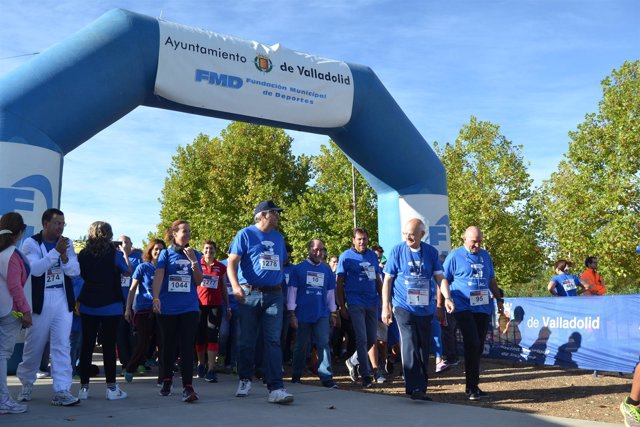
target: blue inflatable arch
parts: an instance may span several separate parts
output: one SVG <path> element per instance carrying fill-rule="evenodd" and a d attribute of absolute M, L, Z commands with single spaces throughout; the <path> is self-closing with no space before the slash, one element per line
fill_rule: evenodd
<path fill-rule="evenodd" d="M 219 49 L 207 51 L 199 44 L 194 52 L 222 57 L 239 65 L 255 67 L 265 76 L 274 68 L 317 78 L 340 83 L 353 92 L 346 120 L 338 125 L 310 125 L 301 120 L 268 116 L 260 113 L 246 114 L 233 109 L 220 110 L 182 103 L 159 94 L 155 84 L 162 48 L 176 51 L 192 49 L 179 40 L 162 37 L 164 21 L 116 8 L 69 38 L 45 51 L 29 62 L 0 79 L 0 211 L 20 211 L 27 219 L 30 227 L 39 228 L 39 216 L 45 208 L 59 206 L 63 156 L 140 105 L 327 135 L 335 141 L 378 193 L 380 243 L 385 247 L 400 241 L 402 223 L 415 215 L 424 218 L 428 226 L 428 240 L 442 252 L 449 251 L 449 228 L 446 177 L 443 165 L 370 68 L 359 65 L 341 63 L 345 73 L 330 71 L 321 75 L 308 67 L 271 62 L 268 56 L 230 57 Z M 243 82 L 231 76 L 205 69 L 197 69 L 195 80 L 232 89 Z M 285 97 L 277 91 L 285 87 L 259 80 L 246 80 L 245 86 L 264 85 L 263 95 Z M 327 98 L 325 93 L 305 90 L 300 97 L 292 97 L 293 102 L 310 103 Z M 277 44 L 271 52 L 279 53 Z"/>

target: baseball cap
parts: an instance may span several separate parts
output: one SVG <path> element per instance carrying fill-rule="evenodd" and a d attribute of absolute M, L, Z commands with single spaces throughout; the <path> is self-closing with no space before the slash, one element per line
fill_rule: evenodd
<path fill-rule="evenodd" d="M 283 211 L 283 209 L 278 206 L 271 200 L 266 200 L 268 201 L 263 201 L 258 204 L 254 210 L 254 215 L 255 215 L 261 212 L 272 210 L 279 212 Z"/>

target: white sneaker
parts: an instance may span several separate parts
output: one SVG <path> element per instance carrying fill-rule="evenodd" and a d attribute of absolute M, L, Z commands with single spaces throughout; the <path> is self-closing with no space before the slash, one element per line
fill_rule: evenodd
<path fill-rule="evenodd" d="M 71 394 L 68 390 L 55 393 L 54 397 L 50 403 L 54 406 L 71 406 L 79 403 L 79 399 Z"/>
<path fill-rule="evenodd" d="M 36 376 L 37 379 L 50 378 L 51 378 L 51 373 L 48 371 L 37 371 Z"/>
<path fill-rule="evenodd" d="M 286 389 L 282 388 L 280 389 L 272 390 L 269 394 L 268 401 L 271 403 L 286 404 L 294 401 L 294 396 L 286 391 Z"/>
<path fill-rule="evenodd" d="M 22 390 L 20 394 L 18 395 L 16 400 L 19 402 L 24 402 L 33 400 L 32 399 L 33 383 L 24 383 L 22 386 Z"/>
<path fill-rule="evenodd" d="M 6 398 L 6 399 L 0 402 L 0 414 L 17 414 L 26 412 L 28 408 L 27 405 L 25 405 L 18 403 L 9 397 Z"/>
<path fill-rule="evenodd" d="M 249 392 L 251 389 L 252 384 L 251 380 L 245 379 L 244 380 L 240 380 L 236 393 L 236 397 L 244 397 L 248 396 Z"/>
<path fill-rule="evenodd" d="M 81 387 L 81 388 L 78 394 L 78 399 L 81 400 L 87 400 L 89 396 L 89 391 L 88 387 Z"/>
<path fill-rule="evenodd" d="M 106 393 L 106 399 L 109 400 L 116 400 L 123 399 L 127 398 L 127 393 L 120 389 L 118 385 L 117 384 L 115 390 L 110 390 L 112 389 L 107 388 Z"/>

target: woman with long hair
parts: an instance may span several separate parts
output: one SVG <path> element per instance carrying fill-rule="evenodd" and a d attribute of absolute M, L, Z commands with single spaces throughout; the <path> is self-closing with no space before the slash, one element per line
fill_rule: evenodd
<path fill-rule="evenodd" d="M 15 245 L 19 242 L 26 227 L 21 215 L 14 212 L 3 214 L 0 220 L 0 414 L 13 414 L 22 413 L 27 410 L 27 405 L 17 403 L 11 398 L 7 384 L 7 362 L 13 353 L 16 340 L 21 328 L 28 328 L 32 325 L 31 310 L 29 302 L 30 290 L 30 271 L 28 262 Z"/>
<path fill-rule="evenodd" d="M 118 251 L 112 241 L 113 233 L 110 224 L 102 221 L 96 221 L 90 225 L 86 247 L 77 255 L 84 284 L 78 299 L 80 301 L 79 310 L 82 321 L 82 342 L 80 360 L 81 389 L 78 397 L 83 400 L 88 398 L 92 356 L 97 335 L 99 329 L 101 332 L 104 367 L 107 387 L 106 392 L 106 400 L 113 400 L 124 399 L 128 395 L 116 384 L 116 339 L 119 322 L 124 313 L 123 295 L 121 289 L 121 275 L 131 276 L 131 268 L 129 260 Z"/>
<path fill-rule="evenodd" d="M 155 314 L 153 312 L 152 301 L 153 297 L 152 290 L 153 280 L 159 256 L 162 250 L 166 249 L 166 244 L 162 239 L 154 238 L 147 245 L 143 253 L 143 263 L 136 268 L 132 276 L 132 282 L 129 292 L 124 317 L 130 324 L 134 325 L 137 339 L 132 356 L 127 365 L 124 376 L 127 382 L 131 382 L 135 371 L 144 360 L 156 328 Z M 160 360 L 159 372 L 163 370 L 162 360 Z M 159 373 L 157 382 L 161 383 L 162 378 Z"/>
<path fill-rule="evenodd" d="M 201 254 L 189 247 L 191 231 L 188 221 L 178 220 L 173 222 L 166 234 L 166 239 L 169 243 L 169 248 L 161 252 L 158 260 L 153 283 L 153 309 L 158 315 L 162 337 L 163 383 L 160 393 L 161 396 L 170 396 L 172 391 L 173 363 L 175 359 L 176 344 L 178 345 L 181 358 L 181 373 L 183 389 L 182 400 L 189 403 L 199 399 L 192 386 L 193 374 L 193 353 L 199 314 L 197 287 L 202 283 L 203 273 L 200 264 Z"/>

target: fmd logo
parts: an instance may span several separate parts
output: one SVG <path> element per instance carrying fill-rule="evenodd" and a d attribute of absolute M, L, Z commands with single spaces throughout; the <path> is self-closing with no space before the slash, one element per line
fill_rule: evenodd
<path fill-rule="evenodd" d="M 240 89 L 244 83 L 240 77 L 230 75 L 222 74 L 217 73 L 213 71 L 204 70 L 200 69 L 196 69 L 195 74 L 195 81 L 197 82 L 206 81 L 210 84 L 229 88 L 234 89 Z"/>
<path fill-rule="evenodd" d="M 23 237 L 27 237 L 33 234 L 35 229 L 34 222 L 35 218 L 28 218 L 33 215 L 40 215 L 45 209 L 53 206 L 53 193 L 51 184 L 48 178 L 42 175 L 32 175 L 21 179 L 14 183 L 9 187 L 0 187 L 0 205 L 5 212 L 20 212 L 25 216 L 25 221 L 28 225 Z M 38 199 L 43 198 L 46 206 L 39 206 Z"/>
<path fill-rule="evenodd" d="M 449 241 L 450 226 L 449 219 L 449 215 L 444 215 L 433 225 L 429 225 L 429 243 L 433 246 L 438 247 L 441 243 L 445 243 Z"/>

